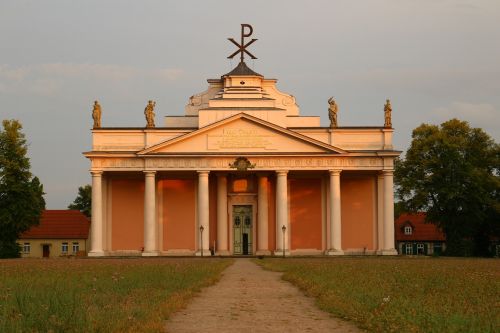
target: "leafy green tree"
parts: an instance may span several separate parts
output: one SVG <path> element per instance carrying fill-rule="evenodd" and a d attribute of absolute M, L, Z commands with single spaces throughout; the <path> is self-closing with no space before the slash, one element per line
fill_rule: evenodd
<path fill-rule="evenodd" d="M 22 126 L 17 120 L 3 120 L 3 130 L 0 131 L 0 257 L 4 258 L 9 257 L 18 257 L 20 250 L 19 246 L 16 242 L 20 234 L 28 229 L 32 226 L 38 224 L 42 211 L 45 207 L 45 202 L 43 196 L 43 187 L 38 178 L 31 175 L 30 168 L 30 163 L 27 155 L 27 146 L 24 134 L 21 132 Z"/>
<path fill-rule="evenodd" d="M 447 254 L 460 256 L 471 255 L 487 256 L 490 237 L 499 235 L 500 213 L 500 182 L 499 178 L 500 164 L 500 146 L 491 139 L 482 129 L 470 127 L 467 122 L 453 119 L 438 126 L 434 125 L 422 124 L 413 131 L 411 145 L 404 158 L 396 160 L 395 178 L 397 195 L 408 211 L 426 211 L 427 221 L 434 223 L 444 231 L 447 241 Z"/>
<path fill-rule="evenodd" d="M 78 194 L 74 201 L 68 207 L 68 209 L 73 209 L 81 211 L 85 216 L 90 217 L 91 217 L 91 205 L 92 189 L 91 185 L 86 185 L 78 188 Z"/>

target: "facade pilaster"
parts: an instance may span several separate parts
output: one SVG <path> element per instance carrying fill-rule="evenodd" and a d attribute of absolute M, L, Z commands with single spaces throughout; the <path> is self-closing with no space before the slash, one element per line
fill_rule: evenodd
<path fill-rule="evenodd" d="M 142 254 L 144 256 L 158 256 L 158 251 L 156 242 L 157 238 L 156 217 L 156 183 L 155 179 L 156 171 L 144 171 L 145 177 L 144 207 L 144 250 Z"/>
<path fill-rule="evenodd" d="M 393 170 L 384 170 L 383 173 L 384 179 L 383 183 L 384 183 L 384 235 L 384 249 L 382 252 L 383 255 L 397 255 L 397 252 L 395 248 L 394 231 L 394 203 L 393 180 Z"/>
<path fill-rule="evenodd" d="M 197 207 L 198 227 L 196 231 L 199 236 L 197 237 L 198 241 L 198 250 L 196 255 L 210 256 L 209 245 L 209 177 L 209 171 L 198 171 L 198 194 Z"/>
<path fill-rule="evenodd" d="M 267 175 L 258 175 L 258 200 L 257 204 L 258 206 L 257 210 L 258 216 L 257 215 L 258 224 L 257 228 L 258 232 L 258 242 L 257 255 L 269 255 L 271 254 L 269 250 L 268 241 L 268 179 Z"/>
<path fill-rule="evenodd" d="M 290 254 L 289 243 L 290 227 L 288 221 L 288 200 L 287 177 L 288 170 L 276 170 L 277 177 L 276 188 L 276 250 L 274 254 L 277 256 L 282 255 L 284 251 L 286 256 Z"/>
<path fill-rule="evenodd" d="M 228 244 L 228 225 L 227 202 L 228 204 L 227 195 L 227 178 L 226 174 L 217 174 L 217 255 L 229 255 Z"/>
<path fill-rule="evenodd" d="M 343 255 L 344 253 L 342 249 L 341 240 L 341 201 L 340 182 L 340 178 L 341 170 L 329 170 L 330 178 L 330 235 L 331 245 L 329 251 L 326 253 L 329 255 Z"/>
<path fill-rule="evenodd" d="M 92 179 L 92 201 L 91 232 L 91 239 L 90 250 L 88 256 L 96 257 L 104 255 L 103 246 L 103 224 L 102 201 L 102 171 L 91 171 Z"/>

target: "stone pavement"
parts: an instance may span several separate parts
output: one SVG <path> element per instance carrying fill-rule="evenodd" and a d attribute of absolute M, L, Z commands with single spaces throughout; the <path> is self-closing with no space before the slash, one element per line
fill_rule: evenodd
<path fill-rule="evenodd" d="M 314 300 L 308 297 L 288 282 L 281 280 L 282 273 L 266 271 L 248 259 L 236 259 L 234 264 L 225 270 L 221 279 L 218 283 L 205 289 L 191 301 L 187 308 L 176 313 L 166 322 L 166 330 L 170 333 L 192 333 L 257 332 L 269 333 L 276 332 L 296 333 L 311 332 L 362 332 L 352 324 L 336 318 L 318 309 L 314 304 Z"/>

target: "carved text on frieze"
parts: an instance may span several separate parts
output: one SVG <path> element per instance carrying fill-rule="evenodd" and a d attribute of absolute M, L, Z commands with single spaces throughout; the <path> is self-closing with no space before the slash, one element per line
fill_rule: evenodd
<path fill-rule="evenodd" d="M 268 150 L 272 149 L 272 140 L 273 135 L 260 133 L 257 129 L 223 129 L 222 134 L 216 135 L 207 135 L 207 148 L 210 150 L 242 148 L 260 148 Z"/>

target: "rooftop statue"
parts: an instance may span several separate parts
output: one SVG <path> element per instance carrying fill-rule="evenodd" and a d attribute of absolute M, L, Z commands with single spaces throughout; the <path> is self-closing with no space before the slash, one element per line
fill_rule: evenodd
<path fill-rule="evenodd" d="M 389 128 L 393 127 L 392 126 L 391 115 L 392 111 L 392 107 L 389 98 L 388 100 L 387 98 L 386 103 L 384 106 L 384 116 L 385 120 L 384 127 Z"/>
<path fill-rule="evenodd" d="M 101 126 L 101 107 L 97 100 L 96 102 L 95 100 L 92 113 L 93 122 L 94 120 L 93 127 L 94 129 L 102 127 Z"/>
<path fill-rule="evenodd" d="M 332 96 L 328 100 L 329 106 L 328 113 L 329 111 L 330 126 L 331 128 L 335 128 L 338 127 L 337 119 L 338 107 L 338 106 Z"/>
<path fill-rule="evenodd" d="M 146 125 L 147 128 L 154 128 L 155 126 L 155 115 L 154 110 L 156 103 L 155 101 L 149 100 L 144 112 L 146 119 L 147 124 Z"/>

